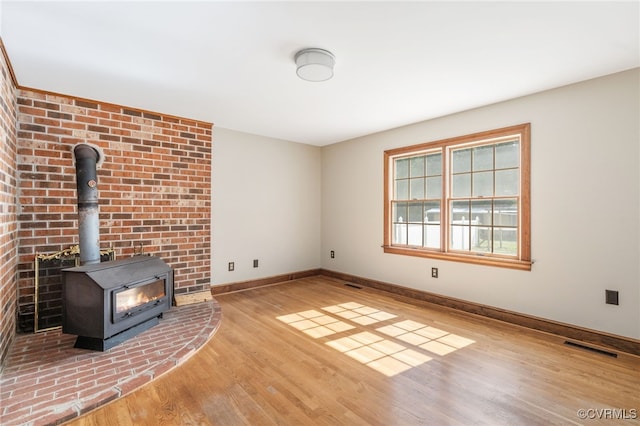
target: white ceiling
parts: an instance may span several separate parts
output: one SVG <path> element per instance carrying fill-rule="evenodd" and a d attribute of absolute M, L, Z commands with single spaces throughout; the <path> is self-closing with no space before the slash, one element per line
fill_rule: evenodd
<path fill-rule="evenodd" d="M 23 86 L 212 122 L 224 128 L 320 146 L 640 66 L 640 9 L 638 1 L 617 2 L 530 2 L 328 1 L 320 2 L 168 1 L 72 2 L 5 1 L 1 2 L 1 35 L 19 83 Z M 321 83 L 304 82 L 295 75 L 294 53 L 309 46 L 330 50 L 336 57 L 335 78 Z"/>

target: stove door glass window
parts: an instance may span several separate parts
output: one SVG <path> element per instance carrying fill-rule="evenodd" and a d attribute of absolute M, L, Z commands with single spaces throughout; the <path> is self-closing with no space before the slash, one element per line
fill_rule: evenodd
<path fill-rule="evenodd" d="M 165 282 L 162 278 L 149 283 L 141 285 L 121 291 L 115 292 L 115 307 L 116 320 L 122 319 L 154 306 L 153 302 L 161 299 L 166 296 L 165 289 Z"/>

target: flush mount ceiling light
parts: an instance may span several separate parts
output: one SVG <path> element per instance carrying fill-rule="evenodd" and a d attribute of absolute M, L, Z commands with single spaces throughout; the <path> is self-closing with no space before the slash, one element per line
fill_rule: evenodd
<path fill-rule="evenodd" d="M 335 62 L 335 56 L 329 51 L 317 48 L 307 48 L 296 53 L 295 60 L 297 68 L 296 72 L 299 77 L 304 80 L 314 82 L 319 82 L 329 80 L 333 75 L 333 69 Z"/>

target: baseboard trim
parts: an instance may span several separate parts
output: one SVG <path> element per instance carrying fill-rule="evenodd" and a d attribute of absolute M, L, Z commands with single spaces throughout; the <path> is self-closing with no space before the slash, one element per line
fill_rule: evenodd
<path fill-rule="evenodd" d="M 468 301 L 449 297 L 379 281 L 324 269 L 320 269 L 320 274 L 329 277 L 355 284 L 434 304 L 464 312 L 489 318 L 552 334 L 599 346 L 608 350 L 615 350 L 640 357 L 640 340 L 593 330 L 555 321 Z"/>
<path fill-rule="evenodd" d="M 215 285 L 211 287 L 211 292 L 213 296 L 220 294 L 228 293 L 251 289 L 264 286 L 271 285 L 303 278 L 314 276 L 321 275 L 321 269 L 311 269 L 313 270 L 302 271 L 279 275 L 263 278 L 232 283 L 220 285 Z"/>

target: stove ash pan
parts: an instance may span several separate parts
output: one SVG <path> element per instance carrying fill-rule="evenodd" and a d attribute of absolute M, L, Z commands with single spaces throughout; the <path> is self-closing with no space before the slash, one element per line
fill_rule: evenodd
<path fill-rule="evenodd" d="M 162 259 L 151 256 L 137 256 L 120 260 L 90 264 L 62 270 L 62 297 L 63 301 L 62 328 L 63 333 L 79 335 L 75 347 L 104 351 L 159 323 L 162 313 L 170 309 L 173 296 L 173 270 Z"/>

